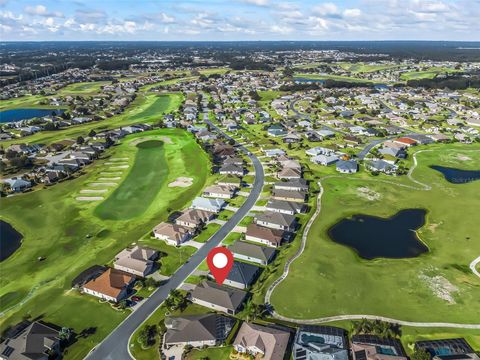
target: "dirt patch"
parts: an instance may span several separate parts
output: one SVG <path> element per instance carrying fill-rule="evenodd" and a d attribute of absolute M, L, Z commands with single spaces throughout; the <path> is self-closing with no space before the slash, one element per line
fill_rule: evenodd
<path fill-rule="evenodd" d="M 357 187 L 358 196 L 359 196 L 370 201 L 376 201 L 380 200 L 381 196 L 381 194 L 367 187 L 359 187 L 358 189 Z"/>
<path fill-rule="evenodd" d="M 458 293 L 459 289 L 448 281 L 446 278 L 440 275 L 433 276 L 429 276 L 424 274 L 420 274 L 419 278 L 427 284 L 427 285 L 434 294 L 436 296 L 441 299 L 446 301 L 450 304 L 457 304 L 453 297 L 453 293 Z"/>
<path fill-rule="evenodd" d="M 193 183 L 193 179 L 188 177 L 179 177 L 174 181 L 168 184 L 168 187 L 190 187 L 192 184 Z"/>
<path fill-rule="evenodd" d="M 431 223 L 428 227 L 429 230 L 433 233 L 434 233 L 439 225 L 441 225 L 441 223 Z"/>

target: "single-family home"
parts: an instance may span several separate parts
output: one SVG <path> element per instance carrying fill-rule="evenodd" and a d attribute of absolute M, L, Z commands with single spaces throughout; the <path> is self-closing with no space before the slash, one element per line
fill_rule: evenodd
<path fill-rule="evenodd" d="M 140 277 L 144 277 L 152 272 L 155 264 L 154 260 L 158 258 L 158 251 L 136 245 L 134 247 L 125 249 L 115 256 L 114 267 L 115 269 L 129 273 Z"/>
<path fill-rule="evenodd" d="M 258 225 L 275 229 L 286 231 L 294 231 L 297 223 L 296 222 L 295 216 L 283 213 L 267 211 L 267 212 L 257 214 L 255 217 L 254 222 Z"/>
<path fill-rule="evenodd" d="M 223 285 L 230 286 L 239 289 L 246 289 L 252 285 L 255 282 L 261 271 L 260 267 L 248 263 L 240 262 L 235 260 L 231 269 L 224 281 Z M 212 273 L 209 273 L 209 277 L 213 279 Z"/>
<path fill-rule="evenodd" d="M 174 246 L 178 246 L 184 242 L 190 239 L 194 231 L 190 228 L 176 224 L 172 224 L 163 222 L 156 226 L 153 230 L 154 237 L 158 239 L 163 240 L 168 244 Z"/>
<path fill-rule="evenodd" d="M 368 170 L 378 172 L 383 172 L 383 173 L 391 175 L 396 174 L 397 166 L 386 161 L 382 160 L 375 160 L 371 161 L 365 162 L 365 166 Z"/>
<path fill-rule="evenodd" d="M 268 202 L 265 208 L 267 211 L 283 213 L 284 214 L 293 215 L 303 213 L 307 210 L 307 205 L 296 202 L 287 201 L 283 201 L 272 199 L 268 201 Z"/>
<path fill-rule="evenodd" d="M 275 137 L 279 137 L 283 136 L 287 134 L 287 132 L 285 129 L 285 128 L 278 124 L 274 124 L 268 128 L 267 131 L 268 135 Z"/>
<path fill-rule="evenodd" d="M 339 160 L 339 157 L 336 155 L 316 155 L 318 156 L 311 157 L 310 160 L 311 162 L 325 166 L 328 166 L 335 163 Z"/>
<path fill-rule="evenodd" d="M 196 209 L 208 211 L 216 213 L 220 212 L 226 204 L 224 200 L 216 198 L 210 198 L 198 197 L 193 200 L 191 207 L 194 209 Z"/>
<path fill-rule="evenodd" d="M 347 174 L 354 173 L 358 172 L 358 165 L 356 160 L 339 160 L 336 164 L 336 171 Z"/>
<path fill-rule="evenodd" d="M 285 239 L 285 232 L 281 230 L 274 229 L 261 226 L 252 223 L 247 226 L 246 236 L 245 239 L 249 241 L 257 242 L 263 244 L 273 247 L 279 247 Z"/>
<path fill-rule="evenodd" d="M 282 190 L 278 190 L 276 189 L 272 191 L 272 199 L 287 201 L 301 202 L 305 202 L 307 196 L 305 192 L 300 191 Z"/>
<path fill-rule="evenodd" d="M 14 192 L 20 192 L 31 187 L 31 182 L 29 181 L 24 180 L 20 178 L 15 177 L 13 178 L 3 180 L 3 182 L 9 185 L 10 189 Z"/>
<path fill-rule="evenodd" d="M 297 330 L 293 346 L 293 360 L 315 360 L 319 359 L 326 360 L 349 360 L 348 340 L 346 331 L 340 328 L 328 326 L 303 326 Z"/>
<path fill-rule="evenodd" d="M 228 314 L 235 315 L 240 311 L 247 296 L 247 292 L 227 286 L 222 286 L 210 281 L 204 281 L 194 287 L 194 289 L 189 293 L 190 300 L 194 303 L 211 309 L 215 311 L 220 311 Z"/>
<path fill-rule="evenodd" d="M 466 360 L 480 360 L 480 358 L 464 338 L 450 338 L 446 339 L 424 340 L 415 342 L 415 350 L 423 350 L 427 352 L 433 360 L 445 360 L 449 359 Z"/>
<path fill-rule="evenodd" d="M 9 331 L 5 339 L 0 345 L 0 359 L 5 360 L 48 360 L 57 356 L 60 352 L 60 332 L 52 327 L 38 321 L 30 322 L 26 321 Z"/>
<path fill-rule="evenodd" d="M 110 268 L 109 268 L 98 277 L 97 277 L 84 284 L 82 288 L 83 292 L 111 302 L 118 302 L 124 299 L 128 296 L 128 293 L 135 280 L 135 276 L 129 274 L 125 272 Z"/>
<path fill-rule="evenodd" d="M 243 322 L 233 343 L 233 346 L 236 351 L 240 353 L 253 355 L 255 357 L 261 358 L 265 360 L 283 360 L 286 352 L 290 337 L 290 333 L 287 331 L 246 322 Z"/>
<path fill-rule="evenodd" d="M 167 348 L 174 346 L 188 346 L 197 347 L 221 345 L 226 339 L 232 328 L 235 323 L 235 319 L 218 314 L 210 313 L 211 314 L 194 315 L 173 317 L 169 315 L 165 320 L 166 332 L 164 336 L 163 345 Z"/>
<path fill-rule="evenodd" d="M 306 180 L 302 178 L 300 179 L 293 179 L 291 180 L 278 182 L 274 184 L 274 189 L 276 190 L 280 190 L 301 191 L 308 191 L 309 188 Z"/>
<path fill-rule="evenodd" d="M 237 259 L 256 263 L 265 266 L 272 261 L 275 256 L 276 252 L 273 248 L 261 246 L 249 243 L 242 241 L 236 241 L 233 245 L 229 246 L 229 249 Z"/>
<path fill-rule="evenodd" d="M 388 338 L 382 338 L 378 336 L 370 335 L 353 335 L 351 341 L 351 348 L 353 356 L 353 360 L 408 360 L 407 356 L 400 341 L 398 339 Z"/>
<path fill-rule="evenodd" d="M 393 142 L 409 147 L 417 145 L 417 141 L 410 138 L 405 137 L 401 137 L 401 138 L 394 139 Z"/>
<path fill-rule="evenodd" d="M 175 219 L 175 223 L 178 225 L 184 226 L 192 229 L 196 229 L 204 224 L 215 216 L 215 213 L 208 211 L 197 209 L 188 209 Z"/>
<path fill-rule="evenodd" d="M 204 189 L 203 195 L 206 197 L 212 197 L 217 198 L 230 199 L 234 196 L 236 189 L 237 188 L 232 186 L 218 185 L 213 185 L 208 187 Z"/>
<path fill-rule="evenodd" d="M 243 176 L 245 173 L 243 166 L 241 166 L 233 164 L 227 164 L 222 166 L 221 166 L 219 170 L 219 173 L 223 175 L 230 175 Z"/>
<path fill-rule="evenodd" d="M 285 151 L 284 151 L 280 149 L 265 149 L 264 152 L 266 157 L 276 157 L 280 156 L 285 155 Z"/>

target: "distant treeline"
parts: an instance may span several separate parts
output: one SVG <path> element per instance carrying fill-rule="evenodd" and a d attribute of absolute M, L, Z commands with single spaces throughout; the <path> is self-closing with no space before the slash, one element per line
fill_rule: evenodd
<path fill-rule="evenodd" d="M 348 88 L 365 87 L 369 87 L 373 88 L 375 84 L 368 82 L 353 82 L 338 80 L 327 79 L 323 82 L 296 83 L 283 85 L 280 87 L 280 91 L 296 91 L 313 90 L 323 88 Z"/>
<path fill-rule="evenodd" d="M 431 79 L 419 79 L 411 80 L 407 81 L 407 85 L 413 87 L 419 87 L 440 89 L 447 88 L 453 90 L 461 90 L 469 88 L 480 88 L 480 76 L 468 77 L 470 78 L 462 77 L 458 77 L 438 78 L 438 77 Z"/>

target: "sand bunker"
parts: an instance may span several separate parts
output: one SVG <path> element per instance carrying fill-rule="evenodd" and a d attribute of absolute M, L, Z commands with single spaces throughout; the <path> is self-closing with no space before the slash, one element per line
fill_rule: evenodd
<path fill-rule="evenodd" d="M 81 190 L 80 193 L 84 194 L 93 193 L 104 193 L 108 191 L 107 189 L 93 189 L 87 190 L 89 189 L 83 189 L 85 190 Z"/>
<path fill-rule="evenodd" d="M 104 172 L 100 172 L 100 174 L 105 175 L 112 175 L 110 176 L 117 175 L 122 175 L 123 173 L 124 172 L 113 171 L 115 172 L 110 172 L 102 171 Z"/>
<path fill-rule="evenodd" d="M 168 187 L 190 187 L 192 184 L 193 183 L 193 179 L 188 177 L 179 177 L 174 181 L 168 184 Z"/>
<path fill-rule="evenodd" d="M 121 158 L 111 158 L 108 160 L 113 161 L 125 161 L 129 159 L 128 157 L 123 157 Z"/>
<path fill-rule="evenodd" d="M 471 158 L 465 155 L 459 155 L 458 154 L 457 159 L 463 161 L 468 161 L 472 160 Z"/>
<path fill-rule="evenodd" d="M 125 169 L 129 167 L 129 165 L 122 165 L 118 166 L 112 166 L 108 169 L 118 170 L 119 169 Z"/>
<path fill-rule="evenodd" d="M 100 182 L 94 182 L 96 183 L 91 183 L 87 185 L 90 186 L 96 187 L 103 186 L 115 186 L 118 184 L 114 182 L 104 182 L 98 183 Z"/>
<path fill-rule="evenodd" d="M 76 200 L 81 201 L 99 201 L 105 199 L 102 197 L 77 197 Z"/>
<path fill-rule="evenodd" d="M 127 165 L 128 167 L 128 163 L 123 163 L 125 162 L 119 163 L 121 162 L 115 162 L 110 161 L 103 163 L 106 165 L 112 165 L 119 166 L 123 165 L 121 166 Z"/>
<path fill-rule="evenodd" d="M 120 177 L 100 177 L 102 178 L 98 178 L 98 180 L 103 181 L 119 180 L 122 178 Z"/>

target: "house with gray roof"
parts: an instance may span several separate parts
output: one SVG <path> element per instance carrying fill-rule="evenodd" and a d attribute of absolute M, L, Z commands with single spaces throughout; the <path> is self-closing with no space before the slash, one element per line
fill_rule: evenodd
<path fill-rule="evenodd" d="M 335 163 L 339 160 L 339 157 L 337 155 L 331 154 L 333 155 L 318 155 L 311 158 L 310 157 L 310 161 L 316 164 L 319 164 L 324 166 L 328 166 Z"/>
<path fill-rule="evenodd" d="M 118 270 L 124 271 L 137 276 L 144 277 L 152 272 L 155 264 L 154 260 L 158 257 L 158 251 L 136 245 L 134 247 L 125 249 L 115 256 L 114 268 Z"/>
<path fill-rule="evenodd" d="M 49 360 L 49 353 L 58 354 L 60 350 L 59 345 L 60 341 L 59 336 L 59 331 L 52 328 L 42 323 L 35 321 L 26 327 L 7 337 L 5 341 L 0 344 L 0 359 L 7 360 Z"/>
<path fill-rule="evenodd" d="M 22 180 L 24 179 L 14 177 L 14 178 L 7 179 L 3 180 L 3 182 L 9 185 L 11 190 L 15 192 L 20 192 L 26 189 L 31 187 L 31 183 L 30 181 Z"/>
<path fill-rule="evenodd" d="M 197 347 L 221 345 L 227 338 L 236 320 L 219 314 L 209 313 L 211 314 L 193 315 L 188 316 L 168 317 L 164 320 L 167 330 L 164 336 L 163 343 L 166 348 L 177 345 Z"/>
<path fill-rule="evenodd" d="M 303 326 L 297 330 L 293 346 L 293 360 L 349 360 L 349 355 L 347 334 L 344 329 L 328 326 Z"/>
<path fill-rule="evenodd" d="M 285 181 L 278 182 L 274 184 L 274 189 L 276 190 L 280 190 L 301 191 L 308 191 L 309 188 L 306 180 L 302 178 L 298 179 L 293 179 Z"/>
<path fill-rule="evenodd" d="M 365 162 L 365 166 L 368 170 L 378 172 L 382 172 L 386 174 L 391 175 L 396 174 L 397 166 L 386 161 L 382 160 L 375 160 L 371 161 Z"/>
<path fill-rule="evenodd" d="M 301 203 L 290 201 L 284 201 L 272 199 L 267 202 L 266 209 L 267 211 L 283 213 L 283 214 L 292 215 L 303 213 L 307 210 L 307 206 Z"/>
<path fill-rule="evenodd" d="M 272 192 L 272 198 L 276 200 L 288 201 L 299 202 L 305 202 L 307 195 L 305 192 L 301 191 L 295 191 L 278 189 L 274 189 Z"/>
<path fill-rule="evenodd" d="M 193 303 L 206 307 L 216 311 L 220 311 L 234 316 L 238 311 L 240 311 L 248 293 L 244 291 L 230 287 L 219 285 L 210 281 L 204 281 L 199 284 L 190 292 L 189 297 Z"/>
<path fill-rule="evenodd" d="M 208 211 L 216 213 L 220 212 L 226 204 L 227 203 L 223 200 L 218 198 L 212 198 L 198 197 L 193 200 L 191 208 L 196 209 Z"/>
<path fill-rule="evenodd" d="M 233 265 L 228 275 L 223 284 L 229 286 L 239 289 L 246 289 L 252 285 L 256 280 L 261 272 L 261 268 L 257 266 L 250 264 L 237 261 L 234 261 Z M 213 278 L 210 272 L 208 277 Z"/>
<path fill-rule="evenodd" d="M 229 249 L 237 259 L 256 263 L 265 266 L 274 259 L 276 254 L 276 250 L 270 247 L 261 246 L 242 241 L 236 241 L 233 245 L 229 246 Z"/>
<path fill-rule="evenodd" d="M 255 217 L 254 222 L 258 225 L 280 230 L 289 231 L 294 231 L 296 226 L 296 221 L 295 216 L 290 215 L 283 213 L 266 211 L 268 212 L 257 214 Z"/>
<path fill-rule="evenodd" d="M 345 174 L 356 173 L 358 170 L 358 164 L 356 160 L 339 160 L 336 164 L 336 171 L 340 172 L 341 173 L 347 173 Z"/>

